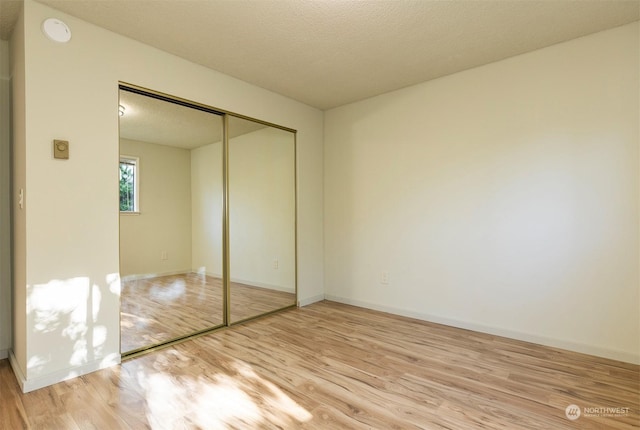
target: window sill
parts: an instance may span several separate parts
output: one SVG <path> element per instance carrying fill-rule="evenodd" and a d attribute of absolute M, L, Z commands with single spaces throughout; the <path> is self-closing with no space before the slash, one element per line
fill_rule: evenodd
<path fill-rule="evenodd" d="M 138 211 L 134 212 L 124 211 L 120 211 L 120 215 L 129 216 L 133 216 L 142 214 Z"/>

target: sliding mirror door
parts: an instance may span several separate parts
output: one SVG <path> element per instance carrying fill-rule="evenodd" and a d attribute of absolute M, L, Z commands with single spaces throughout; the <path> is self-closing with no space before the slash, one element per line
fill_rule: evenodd
<path fill-rule="evenodd" d="M 224 299 L 222 278 L 223 162 L 223 116 L 209 110 L 191 107 L 140 93 L 123 87 L 120 91 L 120 257 L 122 285 L 121 300 L 121 353 L 132 352 L 183 337 L 224 324 Z"/>
<path fill-rule="evenodd" d="M 228 141 L 229 225 L 229 322 L 234 323 L 296 304 L 296 262 L 295 133 L 238 117 L 228 115 Z"/>

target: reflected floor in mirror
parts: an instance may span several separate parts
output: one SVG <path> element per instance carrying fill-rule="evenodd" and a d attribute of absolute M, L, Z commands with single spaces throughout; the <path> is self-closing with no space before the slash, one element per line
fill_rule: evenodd
<path fill-rule="evenodd" d="M 134 280 L 123 280 L 121 296 L 121 351 L 125 352 L 169 341 L 205 329 L 221 325 L 223 321 L 223 306 L 222 283 L 220 278 L 194 273 L 166 276 Z M 238 321 L 295 304 L 295 294 L 231 282 L 231 311 L 232 321 Z"/>
<path fill-rule="evenodd" d="M 305 307 L 291 309 L 197 338 L 124 362 L 120 365 L 22 395 L 6 360 L 0 360 L 0 429 L 215 429 L 522 429 L 635 429 L 639 423 L 639 366 L 538 345 L 328 302 L 321 302 Z M 585 407 L 617 407 L 630 409 L 619 417 L 583 416 L 573 422 L 564 414 L 571 403 Z"/>

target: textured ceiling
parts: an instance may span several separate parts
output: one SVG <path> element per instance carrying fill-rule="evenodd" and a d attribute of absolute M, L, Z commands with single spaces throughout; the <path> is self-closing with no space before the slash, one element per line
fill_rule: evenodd
<path fill-rule="evenodd" d="M 119 125 L 121 138 L 188 149 L 192 149 L 213 143 L 222 141 L 222 117 L 207 112 L 127 91 L 120 90 L 119 102 L 125 109 L 124 115 L 120 117 Z M 265 125 L 241 119 L 230 120 L 229 134 L 231 138 L 265 128 Z"/>
<path fill-rule="evenodd" d="M 120 137 L 133 140 L 191 149 L 222 140 L 222 118 L 213 114 L 130 92 L 121 90 L 119 102 L 125 109 L 125 114 L 120 117 Z"/>
<path fill-rule="evenodd" d="M 634 21 L 640 19 L 640 1 L 611 0 L 607 1 L 575 0 L 510 1 L 470 0 L 445 1 L 407 0 L 350 1 L 336 0 L 305 1 L 299 0 L 74 0 L 38 0 L 43 3 L 92 23 L 224 73 L 322 109 L 334 107 L 519 54 Z"/>
<path fill-rule="evenodd" d="M 10 38 L 11 32 L 16 22 L 21 8 L 22 0 L 0 0 L 0 40 L 7 40 Z"/>

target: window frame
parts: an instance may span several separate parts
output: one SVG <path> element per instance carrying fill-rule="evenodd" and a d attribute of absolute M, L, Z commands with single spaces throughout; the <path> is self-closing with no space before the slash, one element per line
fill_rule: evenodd
<path fill-rule="evenodd" d="M 119 211 L 121 215 L 140 215 L 140 158 L 136 156 L 124 155 L 120 155 L 119 160 L 119 170 L 122 163 L 132 164 L 134 167 L 134 176 L 133 203 L 134 207 L 132 211 L 125 211 L 121 210 Z M 120 202 L 120 189 L 119 191 L 119 204 Z"/>

